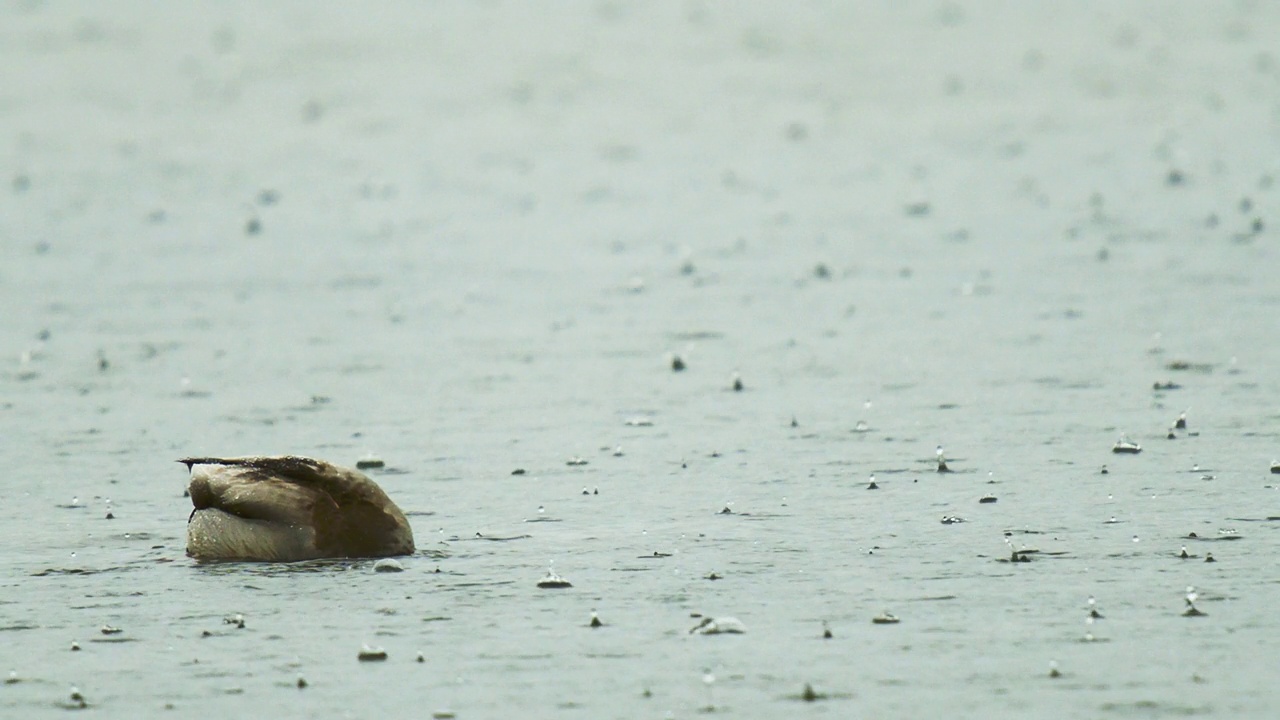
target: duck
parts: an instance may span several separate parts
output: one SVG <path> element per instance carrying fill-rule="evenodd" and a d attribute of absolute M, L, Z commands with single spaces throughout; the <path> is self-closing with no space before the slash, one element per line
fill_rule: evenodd
<path fill-rule="evenodd" d="M 190 457 L 179 460 L 190 472 L 189 494 L 194 507 L 188 519 L 186 555 L 199 560 L 228 560 L 286 562 L 325 558 L 383 557 L 413 554 L 415 547 L 412 530 L 402 511 L 372 479 L 360 472 L 315 459 L 296 456 L 255 456 L 230 458 Z"/>

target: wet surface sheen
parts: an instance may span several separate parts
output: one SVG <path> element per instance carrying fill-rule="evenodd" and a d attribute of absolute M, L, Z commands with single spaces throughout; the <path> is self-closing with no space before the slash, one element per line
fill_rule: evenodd
<path fill-rule="evenodd" d="M 1279 477 L 1267 470 L 1280 453 L 1279 190 L 1280 12 L 1268 4 L 927 4 L 900 7 L 606 3 L 315 7 L 309 3 L 164 5 L 9 3 L 0 21 L 0 169 L 0 438 L 7 471 L 0 497 L 0 675 L 0 716 L 43 717 L 84 702 L 106 716 L 412 717 L 449 709 L 459 717 L 874 717 L 1274 717 Z M 186 455 L 311 455 L 349 466 L 374 452 L 387 466 L 368 471 L 407 514 L 420 548 L 399 573 L 373 572 L 373 560 L 199 564 L 184 556 Z M 690 634 L 705 617 L 738 619 L 746 633 Z M 1110 452 L 1122 433 L 1143 447 L 1137 455 Z M 358 661 L 362 645 L 386 650 L 386 661 Z M 538 588 L 550 568 L 573 587 Z M 1189 586 L 1202 617 L 1183 617 Z M 938 444 L 952 473 L 935 473 Z"/>

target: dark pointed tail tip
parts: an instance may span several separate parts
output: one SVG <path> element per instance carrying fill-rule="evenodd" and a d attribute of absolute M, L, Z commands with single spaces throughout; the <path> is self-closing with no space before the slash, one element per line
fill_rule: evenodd
<path fill-rule="evenodd" d="M 195 464 L 216 464 L 218 460 L 210 458 L 193 458 L 190 457 L 177 460 L 178 462 L 186 465 L 189 472 Z"/>

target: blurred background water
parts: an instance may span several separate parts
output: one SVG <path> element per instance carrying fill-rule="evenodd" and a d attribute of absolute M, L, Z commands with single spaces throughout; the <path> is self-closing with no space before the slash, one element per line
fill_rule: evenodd
<path fill-rule="evenodd" d="M 205 712 L 299 716 L 751 717 L 1273 717 L 1280 705 L 1269 660 L 1277 651 L 1276 590 L 1280 369 L 1276 235 L 1280 147 L 1280 10 L 1265 3 L 898 4 L 634 2 L 420 4 L 9 2 L 0 9 L 0 300 L 0 446 L 8 466 L 0 491 L 0 714 L 28 718 L 79 706 L 120 718 Z M 198 565 L 184 556 L 186 473 L 179 456 L 305 454 L 348 465 L 374 453 L 388 464 L 371 474 L 410 515 L 420 550 L 399 573 L 373 573 L 371 561 Z M 691 635 L 700 615 L 740 619 L 744 635 Z M 1122 433 L 1143 446 L 1139 455 L 1111 454 Z M 362 644 L 386 649 L 386 662 L 358 662 Z M 552 566 L 573 588 L 535 587 Z M 1183 617 L 1189 586 L 1204 617 Z M 934 472 L 939 443 L 954 473 Z"/>

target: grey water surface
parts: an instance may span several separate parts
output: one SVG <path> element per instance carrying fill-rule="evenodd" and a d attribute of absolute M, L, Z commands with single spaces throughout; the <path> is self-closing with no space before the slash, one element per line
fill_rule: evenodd
<path fill-rule="evenodd" d="M 75 711 L 106 717 L 1049 718 L 1276 717 L 1280 584 L 1280 329 L 1280 6 L 1259 2 L 561 3 L 27 2 L 0 5 L 0 677 L 0 717 L 49 717 Z M 399 573 L 373 572 L 373 560 L 200 564 L 185 557 L 186 471 L 178 457 L 290 453 L 351 465 L 372 454 L 387 464 L 369 472 L 409 515 L 420 548 Z M 739 619 L 745 634 L 691 634 L 704 617 Z M 1140 454 L 1111 453 L 1122 434 L 1143 447 Z M 383 662 L 358 661 L 362 645 L 386 650 Z M 550 568 L 573 587 L 538 588 Z M 939 444 L 953 473 L 936 473 Z"/>

